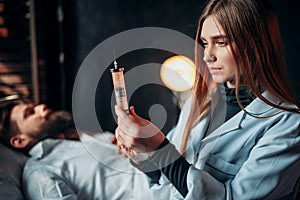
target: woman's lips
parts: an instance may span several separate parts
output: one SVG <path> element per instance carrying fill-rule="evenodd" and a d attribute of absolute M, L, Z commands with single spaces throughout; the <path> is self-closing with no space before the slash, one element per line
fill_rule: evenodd
<path fill-rule="evenodd" d="M 222 70 L 222 68 L 218 67 L 209 67 L 209 70 L 211 74 L 213 74 L 220 73 Z"/>

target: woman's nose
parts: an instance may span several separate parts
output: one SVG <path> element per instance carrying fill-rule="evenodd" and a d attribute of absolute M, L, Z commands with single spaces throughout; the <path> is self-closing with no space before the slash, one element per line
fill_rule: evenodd
<path fill-rule="evenodd" d="M 216 61 L 216 57 L 214 53 L 212 48 L 210 47 L 208 47 L 208 48 L 204 50 L 204 54 L 203 61 L 208 62 L 212 62 Z"/>

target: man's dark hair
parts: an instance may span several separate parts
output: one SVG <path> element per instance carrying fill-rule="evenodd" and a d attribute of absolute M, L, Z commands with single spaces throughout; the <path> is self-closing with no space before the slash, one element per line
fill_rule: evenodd
<path fill-rule="evenodd" d="M 10 130 L 10 115 L 13 108 L 15 106 L 21 103 L 25 102 L 25 100 L 23 100 L 17 95 L 13 95 L 5 96 L 5 94 L 1 92 L 0 93 L 0 141 L 4 144 L 10 147 L 11 147 L 10 143 L 10 139 L 12 136 Z"/>

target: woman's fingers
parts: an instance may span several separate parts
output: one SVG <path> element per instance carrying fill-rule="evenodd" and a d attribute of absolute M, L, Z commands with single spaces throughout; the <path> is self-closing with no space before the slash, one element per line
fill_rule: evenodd
<path fill-rule="evenodd" d="M 117 140 L 115 135 L 111 138 L 110 143 L 113 144 L 117 144 Z"/>
<path fill-rule="evenodd" d="M 123 111 L 117 104 L 115 107 L 115 111 L 118 118 L 118 125 L 120 129 L 121 129 L 128 134 L 132 133 L 133 134 L 137 125 L 133 121 L 128 115 L 128 114 Z"/>
<path fill-rule="evenodd" d="M 119 126 L 118 126 L 115 131 L 116 141 L 117 139 L 117 145 L 121 147 L 121 145 L 126 141 L 124 140 L 122 134 L 123 136 L 123 133 Z"/>
<path fill-rule="evenodd" d="M 160 145 L 164 138 L 164 136 L 160 129 L 158 128 L 148 120 L 142 118 L 136 114 L 133 107 L 130 107 L 130 113 L 128 114 L 123 111 L 120 107 L 116 105 L 115 110 L 118 117 L 118 126 L 116 135 L 118 142 L 124 145 L 123 148 L 126 151 L 132 149 L 138 152 L 147 152 L 155 150 Z"/>
<path fill-rule="evenodd" d="M 132 113 L 128 114 L 123 111 L 120 107 L 116 105 L 115 108 L 116 113 L 118 117 L 118 126 L 123 132 L 123 133 L 127 135 L 127 136 L 139 138 L 143 132 L 143 126 L 146 126 L 144 125 L 149 124 L 149 121 L 142 118 L 137 115 L 136 114 L 133 109 L 133 107 L 131 107 Z"/>
<path fill-rule="evenodd" d="M 123 147 L 127 147 L 129 150 L 129 148 L 133 148 L 134 146 L 134 140 L 133 140 L 134 138 L 130 136 L 121 129 L 120 128 L 119 126 L 116 130 L 116 137 L 118 145 L 123 149 L 125 148 Z"/>

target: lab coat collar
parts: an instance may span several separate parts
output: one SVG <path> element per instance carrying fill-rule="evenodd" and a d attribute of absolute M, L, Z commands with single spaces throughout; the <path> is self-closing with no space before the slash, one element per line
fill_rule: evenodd
<path fill-rule="evenodd" d="M 246 107 L 246 111 L 255 116 L 266 116 L 270 115 L 268 114 L 272 109 L 273 111 L 277 110 L 278 113 L 278 110 L 276 109 L 274 107 L 267 104 L 261 99 L 259 98 L 255 98 L 252 103 L 248 104 L 250 105 Z M 280 105 L 281 103 L 280 101 L 271 96 L 268 92 L 265 92 L 261 95 L 269 101 L 277 105 Z"/>
<path fill-rule="evenodd" d="M 242 110 L 226 122 L 225 123 L 226 104 L 225 96 L 224 92 L 224 88 L 221 86 L 217 95 L 218 100 L 213 104 L 213 110 L 211 116 L 210 125 L 208 131 L 208 136 L 204 140 L 208 139 L 209 140 L 215 138 L 232 131 L 240 128 L 241 123 L 245 118 L 248 114 Z M 266 116 L 270 116 L 279 112 L 280 111 L 262 101 L 260 98 L 255 98 L 249 105 L 245 107 L 245 110 L 251 114 L 258 117 Z M 279 105 L 280 101 L 272 97 L 268 92 L 264 92 L 262 95 L 268 100 L 275 104 Z"/>

